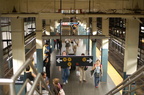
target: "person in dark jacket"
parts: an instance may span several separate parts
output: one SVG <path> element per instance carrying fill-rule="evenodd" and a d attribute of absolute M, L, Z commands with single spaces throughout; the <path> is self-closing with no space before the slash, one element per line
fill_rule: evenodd
<path fill-rule="evenodd" d="M 30 83 L 33 83 L 34 79 L 36 76 L 33 72 L 30 71 L 30 66 L 27 66 L 25 73 L 26 79 L 28 79 L 32 82 Z M 27 83 L 27 91 L 30 91 L 31 85 L 32 84 Z"/>
<path fill-rule="evenodd" d="M 25 74 L 27 79 L 28 78 L 30 81 L 34 81 L 34 79 L 36 76 L 34 73 L 30 71 L 30 66 L 27 66 Z"/>
<path fill-rule="evenodd" d="M 63 84 L 66 85 L 64 84 L 68 83 L 68 77 L 70 73 L 69 69 L 71 69 L 71 67 L 69 66 L 59 66 L 59 71 L 61 71 L 62 75 Z M 63 51 L 62 54 L 62 56 L 67 56 L 66 51 Z"/>
<path fill-rule="evenodd" d="M 50 60 L 50 53 L 46 53 L 45 55 L 44 64 L 45 68 L 46 66 L 46 74 L 49 79 L 50 77 L 50 65 L 51 67 Z"/>

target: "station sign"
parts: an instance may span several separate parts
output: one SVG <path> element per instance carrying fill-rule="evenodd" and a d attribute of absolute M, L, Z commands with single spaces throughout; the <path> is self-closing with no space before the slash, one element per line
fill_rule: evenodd
<path fill-rule="evenodd" d="M 67 67 L 68 66 L 93 66 L 93 56 L 80 56 L 68 55 L 66 56 L 56 56 L 56 66 L 63 66 Z"/>
<path fill-rule="evenodd" d="M 78 25 L 80 23 L 76 22 L 62 22 L 61 25 Z"/>

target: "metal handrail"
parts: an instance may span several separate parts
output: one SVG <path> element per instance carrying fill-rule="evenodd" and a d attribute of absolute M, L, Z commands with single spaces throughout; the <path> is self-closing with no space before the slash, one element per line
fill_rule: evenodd
<path fill-rule="evenodd" d="M 16 95 L 15 86 L 15 82 L 17 79 L 26 68 L 29 64 L 33 70 L 33 72 L 37 75 L 35 80 L 33 84 L 30 92 L 28 93 L 31 93 L 27 95 L 32 95 L 33 91 L 36 90 L 37 83 L 40 81 L 38 80 L 40 80 L 46 89 L 47 90 L 49 91 L 50 95 L 52 95 L 52 94 L 50 90 L 47 86 L 42 77 L 40 73 L 38 73 L 32 63 L 32 59 L 28 58 L 30 59 L 27 59 L 24 63 L 17 71 L 10 79 L 2 78 L 0 78 L 0 85 L 9 85 L 10 89 L 10 91 L 11 95 Z M 25 86 L 27 81 L 24 83 Z M 20 88 L 23 89 L 23 88 L 24 87 Z M 22 91 L 21 89 L 20 91 Z"/>
<path fill-rule="evenodd" d="M 131 93 L 142 87 L 144 87 L 144 84 L 130 91 L 125 93 L 125 95 L 128 95 L 126 94 Z"/>
<path fill-rule="evenodd" d="M 142 76 L 143 78 L 144 72 L 141 71 L 144 71 L 144 66 L 141 67 L 141 68 L 137 70 L 137 71 L 127 78 L 122 82 L 110 91 L 107 93 L 105 94 L 108 95 L 112 95 L 120 91 L 121 90 L 135 81 L 141 78 Z"/>
<path fill-rule="evenodd" d="M 137 76 L 126 83 L 121 87 L 118 89 L 117 89 L 114 91 L 108 94 L 113 95 L 126 87 L 131 84 L 135 81 L 144 76 L 144 72 L 140 73 L 142 74 L 137 75 Z M 106 95 L 108 95 L 107 93 Z"/>
<path fill-rule="evenodd" d="M 28 79 L 27 78 L 25 82 L 19 91 L 17 95 L 21 95 L 23 90 L 25 89 L 25 87 L 27 84 L 28 82 L 31 86 L 33 83 Z M 40 91 L 39 93 L 38 89 L 35 90 L 40 94 Z"/>
<path fill-rule="evenodd" d="M 39 73 L 36 78 L 32 86 L 30 91 L 29 91 L 28 95 L 32 95 L 37 86 L 38 82 L 41 82 L 42 82 L 43 85 L 46 89 L 47 90 L 49 91 L 50 95 L 52 95 L 52 93 L 44 81 L 40 73 Z M 40 80 L 42 81 L 39 81 Z M 40 85 L 40 87 L 41 87 L 41 86 Z M 41 84 L 41 83 L 40 83 L 40 84 Z"/>

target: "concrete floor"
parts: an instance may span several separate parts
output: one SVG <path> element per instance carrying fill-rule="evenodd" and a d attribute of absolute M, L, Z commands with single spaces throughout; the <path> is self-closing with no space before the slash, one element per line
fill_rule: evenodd
<path fill-rule="evenodd" d="M 90 73 L 91 67 L 89 67 L 89 68 L 86 72 L 86 78 L 87 82 L 85 83 L 79 83 L 79 77 L 76 76 L 76 70 L 73 70 L 69 73 L 71 73 L 69 77 L 69 83 L 64 86 L 64 90 L 66 94 L 67 95 L 104 95 L 110 90 L 114 88 L 115 86 L 114 82 L 112 80 L 108 74 L 107 81 L 106 83 L 102 82 L 100 84 L 98 88 L 96 88 L 94 87 L 94 83 L 93 78 L 90 77 Z M 51 55 L 51 76 L 50 81 L 51 89 L 53 88 L 52 81 L 53 78 L 59 78 L 61 81 L 62 84 L 61 74 L 62 73 L 58 71 L 58 67 L 56 67 L 56 61 L 55 56 L 60 54 L 59 50 L 57 50 L 55 49 Z M 86 49 L 83 47 L 85 47 L 81 40 L 79 45 L 77 49 L 77 54 L 75 55 L 80 55 L 82 53 L 86 53 Z M 65 43 L 63 43 L 62 51 L 65 50 Z M 117 95 L 121 95 L 119 92 L 118 94 L 114 94 Z M 72 52 L 71 50 L 70 52 Z"/>

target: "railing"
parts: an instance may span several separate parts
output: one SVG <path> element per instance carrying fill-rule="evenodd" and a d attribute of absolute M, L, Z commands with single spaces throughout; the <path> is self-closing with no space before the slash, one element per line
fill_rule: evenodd
<path fill-rule="evenodd" d="M 41 85 L 43 85 L 45 89 L 49 92 L 49 95 L 52 95 L 52 93 L 44 81 L 40 73 L 38 73 L 32 63 L 32 59 L 28 58 L 30 59 L 25 60 L 27 61 L 25 62 L 24 63 L 17 71 L 10 79 L 2 78 L 0 78 L 0 85 L 9 85 L 10 91 L 10 95 L 16 95 L 15 84 L 15 82 L 17 79 L 26 68 L 29 64 L 33 70 L 33 72 L 37 75 L 34 82 L 32 86 L 30 91 L 26 93 L 28 94 L 25 95 L 32 95 L 33 92 L 36 91 L 41 95 L 42 91 Z M 28 82 L 31 84 L 32 84 L 29 80 L 26 80 L 23 85 L 21 89 L 19 91 L 17 95 L 21 95 L 22 92 Z M 36 89 L 38 84 L 39 81 L 40 89 L 41 90 L 38 90 Z"/>
<path fill-rule="evenodd" d="M 36 43 L 35 38 L 36 40 L 35 35 L 35 33 L 34 32 L 26 36 L 25 37 L 25 48 L 30 47 L 31 47 L 26 53 L 25 55 L 27 60 L 30 56 L 31 56 L 36 49 L 35 41 Z M 4 74 L 5 72 L 4 76 L 5 78 L 10 76 L 7 75 L 11 75 L 8 73 L 13 72 L 13 68 L 12 67 L 8 67 L 8 65 L 9 65 L 7 60 L 5 59 L 12 58 L 12 45 L 9 45 L 9 46 L 3 49 L 4 54 L 3 59 L 6 61 L 4 62 L 6 66 L 5 66 L 4 70 L 5 70 Z"/>
<path fill-rule="evenodd" d="M 139 89 L 144 86 L 144 84 L 141 85 L 137 87 L 135 87 L 132 89 L 130 89 L 131 85 L 137 81 L 138 80 L 142 78 L 143 76 L 144 78 L 144 66 L 142 66 L 142 67 L 137 70 L 137 71 L 127 78 L 121 83 L 106 94 L 107 95 L 114 95 L 120 91 L 120 89 L 121 91 L 122 89 L 124 93 L 123 95 L 131 95 L 131 93 L 137 91 L 135 90 Z M 123 89 L 125 89 L 124 91 Z"/>

